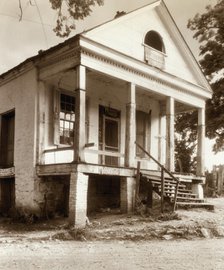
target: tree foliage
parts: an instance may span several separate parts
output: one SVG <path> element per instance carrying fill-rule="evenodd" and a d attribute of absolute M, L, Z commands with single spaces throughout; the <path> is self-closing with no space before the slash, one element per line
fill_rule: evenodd
<path fill-rule="evenodd" d="M 64 37 L 70 36 L 69 35 L 71 31 L 71 30 L 75 29 L 75 21 L 80 20 L 82 20 L 91 14 L 92 10 L 92 7 L 96 5 L 103 5 L 104 1 L 102 0 L 49 0 L 51 4 L 53 9 L 57 11 L 57 17 L 56 26 L 54 30 L 57 36 Z"/>
<path fill-rule="evenodd" d="M 207 101 L 206 108 L 206 135 L 211 139 L 215 139 L 215 143 L 212 149 L 216 152 L 224 150 L 224 0 L 218 0 L 216 5 L 212 6 L 211 5 L 207 6 L 205 12 L 202 14 L 196 14 L 194 18 L 189 20 L 188 24 L 188 28 L 195 32 L 193 36 L 200 44 L 200 64 L 204 73 L 209 81 L 213 90 L 213 94 L 212 99 Z M 178 117 L 176 124 L 177 133 L 179 130 L 184 139 L 188 135 L 188 139 L 185 144 L 181 144 L 182 147 L 177 148 L 177 155 L 183 155 L 184 150 L 187 156 L 189 153 L 189 145 L 196 144 L 195 143 L 196 137 L 193 135 L 189 136 L 189 133 L 195 134 L 195 125 L 197 120 L 192 112 Z M 192 142 L 189 144 L 189 140 Z M 185 125 L 185 130 L 183 127 Z"/>
<path fill-rule="evenodd" d="M 196 166 L 196 159 L 195 155 L 197 144 L 197 112 L 195 111 L 190 111 L 192 112 L 183 113 L 176 115 L 175 122 L 176 135 L 175 142 L 175 157 L 176 165 L 175 163 L 176 171 L 187 173 L 195 172 Z"/>
<path fill-rule="evenodd" d="M 202 14 L 196 14 L 196 16 L 188 22 L 188 28 L 194 31 L 194 38 L 198 40 L 200 44 L 200 54 L 202 58 L 200 62 L 205 75 L 209 76 L 210 80 L 214 75 L 214 73 L 220 73 L 222 70 L 222 75 L 224 75 L 223 71 L 224 63 L 224 4 L 224 0 L 218 0 L 217 4 L 213 7 L 210 5 L 206 7 L 206 12 Z"/>

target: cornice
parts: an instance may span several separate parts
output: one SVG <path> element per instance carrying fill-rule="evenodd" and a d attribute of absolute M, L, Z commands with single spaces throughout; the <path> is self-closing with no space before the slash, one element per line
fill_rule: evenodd
<path fill-rule="evenodd" d="M 35 67 L 32 62 L 29 62 L 17 68 L 12 70 L 11 72 L 7 73 L 6 74 L 1 76 L 0 79 L 0 86 L 2 86 L 10 82 L 10 81 L 18 78 L 22 75 L 26 73 L 35 68 Z"/>
<path fill-rule="evenodd" d="M 38 67 L 40 68 L 47 67 L 53 64 L 58 63 L 75 58 L 75 59 L 80 58 L 81 47 L 77 46 L 76 47 L 68 49 L 68 50 L 61 53 L 54 54 L 50 56 L 46 56 L 44 59 L 40 59 L 37 64 Z"/>
<path fill-rule="evenodd" d="M 81 54 L 95 59 L 100 62 L 108 64 L 116 68 L 124 70 L 132 74 L 145 78 L 158 85 L 163 86 L 174 89 L 179 92 L 190 94 L 194 96 L 199 98 L 206 99 L 210 97 L 210 92 L 203 88 L 197 85 L 195 85 L 187 81 L 180 79 L 179 78 L 164 72 L 156 69 L 153 67 L 141 62 L 138 64 L 144 65 L 144 70 L 147 66 L 147 73 L 139 68 L 133 67 L 136 65 L 131 65 L 125 64 L 119 61 L 96 52 L 96 51 L 83 47 L 81 49 Z M 151 74 L 150 71 L 154 71 Z"/>

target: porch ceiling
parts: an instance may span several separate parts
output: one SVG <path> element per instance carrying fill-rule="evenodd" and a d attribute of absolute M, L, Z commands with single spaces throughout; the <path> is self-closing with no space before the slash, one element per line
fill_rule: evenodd
<path fill-rule="evenodd" d="M 72 69 L 65 71 L 58 74 L 50 78 L 48 78 L 47 83 L 48 83 L 58 88 L 65 89 L 63 90 L 74 91 L 76 88 L 76 73 L 75 69 Z M 94 80 L 106 85 L 113 85 L 114 87 L 125 88 L 128 82 L 108 75 L 102 73 L 94 70 L 88 69 L 87 70 L 87 82 L 88 84 L 88 80 Z M 165 108 L 166 104 L 165 102 L 168 95 L 166 96 L 155 92 L 148 89 L 137 86 L 136 89 L 136 93 L 139 95 L 145 95 L 150 98 L 161 102 L 161 106 Z M 196 108 L 188 104 L 182 103 L 178 101 L 175 101 L 175 113 L 180 113 L 195 110 Z"/>

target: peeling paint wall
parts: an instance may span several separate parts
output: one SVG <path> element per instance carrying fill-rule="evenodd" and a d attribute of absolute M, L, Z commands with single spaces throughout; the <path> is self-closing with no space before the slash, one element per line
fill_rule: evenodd
<path fill-rule="evenodd" d="M 36 98 L 38 85 L 37 80 L 36 71 L 33 67 L 33 69 L 10 81 L 0 87 L 0 114 L 3 114 L 11 110 L 15 110 L 15 119 L 14 158 L 15 174 L 16 206 L 19 207 L 28 206 L 31 208 L 36 208 L 33 202 L 34 190 L 34 184 L 36 157 Z"/>

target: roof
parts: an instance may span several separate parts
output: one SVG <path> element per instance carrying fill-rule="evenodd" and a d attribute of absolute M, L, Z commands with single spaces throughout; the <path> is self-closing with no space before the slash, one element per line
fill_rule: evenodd
<path fill-rule="evenodd" d="M 131 14 L 148 6 L 152 7 L 151 6 L 155 3 L 159 3 L 158 4 L 162 1 L 161 0 L 157 0 L 142 7 L 136 9 L 132 11 L 128 12 L 123 15 L 116 18 L 116 17 L 103 23 L 84 31 L 70 38 L 69 38 L 63 42 L 60 43 L 46 50 L 40 50 L 38 54 L 28 58 L 14 67 L 1 74 L 0 75 L 0 79 L 2 79 L 10 73 L 16 71 L 14 70 L 19 70 L 23 66 L 27 64 L 32 62 L 36 62 L 38 60 L 43 56 L 49 53 L 59 49 L 75 41 L 81 35 L 88 32 L 107 24 L 111 22 L 119 19 L 123 16 L 125 16 L 129 14 Z"/>
<path fill-rule="evenodd" d="M 149 9 L 150 9 L 157 6 L 162 6 L 168 15 L 176 29 L 182 41 L 183 45 L 187 50 L 198 73 L 204 83 L 211 92 L 210 84 L 209 86 L 209 84 L 204 76 L 198 63 L 192 52 L 180 31 L 168 9 L 163 0 L 156 0 L 142 7 L 136 9 L 127 13 L 123 14 L 120 16 L 114 18 L 87 30 L 84 31 L 68 39 L 63 42 L 56 45 L 44 51 L 40 50 L 38 54 L 27 59 L 21 63 L 0 75 L 0 79 L 4 79 L 4 77 L 15 71 L 19 71 L 22 67 L 29 63 L 34 63 L 40 60 L 41 58 L 50 53 L 58 50 L 73 42 L 78 40 L 80 36 L 84 35 L 89 32 L 94 31 L 93 32 L 99 28 L 105 27 L 115 22 L 117 23 L 118 22 L 128 18 L 129 16 L 133 16 L 148 8 Z"/>

